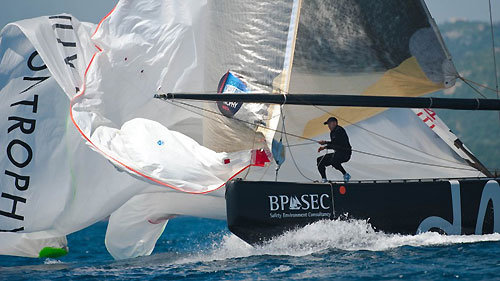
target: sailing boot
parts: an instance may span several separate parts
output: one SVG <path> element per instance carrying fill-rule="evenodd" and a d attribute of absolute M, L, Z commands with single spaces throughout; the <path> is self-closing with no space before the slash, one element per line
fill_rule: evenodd
<path fill-rule="evenodd" d="M 346 183 L 349 182 L 349 181 L 351 177 L 349 173 L 345 173 L 347 174 L 344 174 L 343 179 L 344 177 L 344 180 Z"/>
<path fill-rule="evenodd" d="M 325 178 L 324 178 L 320 181 L 323 183 L 327 183 L 329 181 Z"/>

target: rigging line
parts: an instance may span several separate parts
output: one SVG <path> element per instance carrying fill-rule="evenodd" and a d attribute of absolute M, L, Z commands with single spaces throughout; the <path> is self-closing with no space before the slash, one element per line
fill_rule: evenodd
<path fill-rule="evenodd" d="M 486 85 L 484 85 L 474 81 L 461 76 L 458 76 L 459 79 L 468 81 L 469 82 L 476 85 L 477 86 L 491 91 L 496 93 L 498 96 L 499 91 L 492 88 Z"/>
<path fill-rule="evenodd" d="M 336 117 L 341 120 L 351 125 L 361 129 L 365 131 L 374 135 L 392 142 L 396 143 L 405 147 L 438 159 L 452 163 L 461 165 L 462 163 L 445 158 L 439 157 L 430 153 L 423 151 L 411 146 L 385 136 L 377 133 L 361 126 L 355 123 L 353 123 L 339 116 L 334 116 L 333 114 L 326 110 L 316 105 L 311 105 L 314 107 L 332 116 Z"/>
<path fill-rule="evenodd" d="M 252 151 L 254 150 L 255 146 L 255 145 L 257 134 L 258 127 L 256 127 L 254 131 L 254 134 L 252 144 Z M 250 171 L 251 167 L 252 166 L 248 167 L 248 169 L 246 169 L 246 173 L 244 177 L 243 178 L 245 181 Z"/>
<path fill-rule="evenodd" d="M 363 151 L 352 149 L 353 152 L 355 152 L 359 153 L 376 157 L 383 158 L 391 160 L 409 163 L 422 165 L 438 167 L 445 168 L 461 170 L 473 171 L 477 171 L 476 169 L 464 168 L 449 166 L 442 165 L 429 163 L 422 162 L 404 159 L 381 155 Z"/>
<path fill-rule="evenodd" d="M 199 100 L 189 100 L 189 102 L 194 101 L 200 103 L 214 104 L 218 102 L 216 101 Z M 278 117 L 280 117 L 280 114 L 278 113 L 268 117 L 270 118 L 262 119 L 265 121 L 270 121 L 275 118 Z M 175 100 L 175 98 L 170 99 L 173 100 Z M 253 102 L 255 104 L 260 104 L 258 103 L 257 103 Z M 253 103 L 252 102 L 248 102 L 251 103 Z"/>
<path fill-rule="evenodd" d="M 492 17 L 491 0 L 489 0 L 489 9 L 490 25 L 492 44 L 492 50 L 493 58 L 494 68 L 496 87 L 497 99 L 499 99 L 499 95 L 498 90 L 499 90 L 498 85 L 498 80 L 497 67 L 495 49 L 495 45 L 494 34 Z"/>
<path fill-rule="evenodd" d="M 169 102 L 174 105 L 178 106 L 201 116 L 203 116 L 212 120 L 219 122 L 221 122 L 221 121 L 214 118 L 208 117 L 198 112 L 186 108 L 178 105 L 179 104 L 181 104 L 190 107 L 216 115 L 222 116 L 227 118 L 227 117 L 220 113 L 207 109 L 193 105 L 183 102 L 180 101 L 166 100 L 166 102 Z M 256 124 L 251 122 L 232 117 L 231 119 L 247 124 L 264 128 L 278 133 L 282 133 L 286 135 L 286 134 L 297 138 L 313 142 L 318 143 L 318 141 L 313 139 L 304 137 L 294 134 L 290 133 L 286 133 L 281 130 L 275 129 L 270 128 L 260 124 Z"/>
<path fill-rule="evenodd" d="M 314 182 L 314 180 L 304 175 L 298 166 L 296 162 L 291 149 L 289 145 L 288 138 L 285 125 L 283 114 L 281 114 L 282 122 L 282 135 L 283 133 L 285 137 L 285 141 L 288 147 L 289 152 L 293 163 L 295 167 L 301 176 L 308 180 L 312 182 Z M 281 112 L 281 107 L 280 110 Z"/>
<path fill-rule="evenodd" d="M 370 155 L 376 157 L 397 161 L 410 163 L 424 165 L 454 169 L 461 170 L 476 171 L 476 169 L 465 168 L 435 164 L 415 161 L 387 156 L 377 154 L 353 149 L 352 151 L 363 154 Z M 168 100 L 171 104 L 179 107 L 209 119 L 213 120 L 217 122 L 222 122 L 222 121 L 203 115 L 203 114 L 187 108 L 175 103 L 178 103 L 204 111 L 206 111 L 218 115 L 223 116 L 222 114 L 189 104 L 184 102 Z M 287 135 L 317 143 L 318 141 L 287 132 L 283 132 L 286 141 Z M 274 129 L 239 119 L 233 117 L 234 120 L 245 123 L 266 128 L 273 131 L 278 132 L 282 132 L 276 129 Z M 465 167 L 469 166 L 463 165 Z"/>
<path fill-rule="evenodd" d="M 472 85 L 467 81 L 460 76 L 458 78 L 460 79 L 476 92 L 478 94 L 483 97 L 483 98 L 488 99 L 488 98 Z"/>
<path fill-rule="evenodd" d="M 339 116 L 334 116 L 336 117 L 354 126 L 370 133 L 379 137 L 398 144 L 405 147 L 421 153 L 435 158 L 440 160 L 459 165 L 463 165 L 462 163 L 458 162 L 431 154 L 408 145 L 377 133 L 363 127 L 357 124 L 348 121 Z M 302 139 L 311 141 L 317 143 L 317 141 L 312 139 L 306 138 L 296 135 L 290 133 L 286 133 L 286 134 Z M 330 112 L 316 105 L 311 105 L 314 107 L 332 116 L 333 116 Z M 288 147 L 290 152 L 290 147 L 302 145 L 309 145 L 313 143 L 294 144 L 290 145 L 287 143 L 286 147 Z M 253 123 L 235 118 L 233 116 L 233 119 L 252 125 L 256 125 Z M 209 112 L 213 114 L 222 115 L 214 111 L 203 108 L 199 108 Z M 282 115 L 281 114 L 277 114 L 270 118 L 269 120 Z M 283 131 L 275 130 L 273 131 L 277 132 L 284 133 Z M 192 105 L 185 103 L 185 105 L 196 107 Z M 220 122 L 218 119 L 214 121 Z M 185 102 L 175 101 L 181 103 Z"/>
<path fill-rule="evenodd" d="M 298 143 L 296 144 L 291 144 L 285 147 L 292 147 L 299 146 L 310 145 L 314 143 Z"/>
<path fill-rule="evenodd" d="M 495 79 L 496 93 L 497 101 L 499 98 L 499 94 L 498 90 L 499 90 L 498 82 L 498 78 L 497 69 L 495 44 L 494 35 L 492 16 L 491 4 L 491 0 L 489 0 L 489 9 L 490 23 L 490 27 L 492 43 L 492 49 L 493 59 L 494 69 Z M 500 110 L 499 112 L 499 122 L 500 120 Z"/>
<path fill-rule="evenodd" d="M 268 171 L 271 166 L 271 164 L 269 164 L 266 168 L 262 175 L 259 179 L 259 181 L 262 181 L 265 176 L 266 175 Z"/>

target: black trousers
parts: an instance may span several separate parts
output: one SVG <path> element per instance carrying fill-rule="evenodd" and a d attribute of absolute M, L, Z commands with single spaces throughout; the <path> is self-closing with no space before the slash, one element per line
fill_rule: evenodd
<path fill-rule="evenodd" d="M 331 165 L 336 169 L 340 171 L 345 176 L 346 172 L 344 168 L 343 168 L 341 164 L 346 162 L 350 160 L 351 154 L 351 152 L 336 151 L 335 153 L 329 153 L 323 156 L 318 157 L 317 160 L 317 164 L 320 175 L 321 174 L 322 178 L 326 178 L 326 167 L 330 165 Z"/>

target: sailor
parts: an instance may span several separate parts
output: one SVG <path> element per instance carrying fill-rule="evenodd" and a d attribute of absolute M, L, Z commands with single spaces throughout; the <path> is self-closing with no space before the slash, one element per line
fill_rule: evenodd
<path fill-rule="evenodd" d="M 327 146 L 322 146 L 318 148 L 318 153 L 325 149 L 333 149 L 335 153 L 328 153 L 323 156 L 317 157 L 317 166 L 320 173 L 322 177 L 322 182 L 327 182 L 326 171 L 327 166 L 331 165 L 342 173 L 345 182 L 349 181 L 351 177 L 342 166 L 342 163 L 349 161 L 351 156 L 352 150 L 349 140 L 348 136 L 344 128 L 338 125 L 338 121 L 335 117 L 331 117 L 323 123 L 327 125 L 330 130 L 330 135 L 331 141 L 320 141 L 317 143 Z"/>

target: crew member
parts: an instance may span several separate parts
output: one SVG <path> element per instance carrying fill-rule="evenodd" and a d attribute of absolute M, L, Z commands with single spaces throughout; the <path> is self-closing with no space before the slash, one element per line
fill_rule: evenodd
<path fill-rule="evenodd" d="M 319 152 L 325 149 L 333 149 L 335 153 L 328 153 L 323 156 L 317 157 L 317 166 L 322 178 L 322 182 L 327 182 L 326 171 L 327 166 L 331 165 L 342 173 L 345 182 L 349 181 L 351 177 L 342 166 L 342 163 L 349 161 L 352 153 L 352 149 L 349 140 L 348 136 L 344 128 L 338 125 L 338 121 L 335 117 L 331 117 L 323 123 L 327 125 L 330 130 L 330 135 L 331 141 L 320 141 L 317 143 L 327 146 L 322 146 L 318 148 L 318 152 Z"/>

